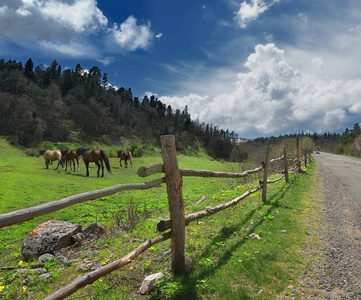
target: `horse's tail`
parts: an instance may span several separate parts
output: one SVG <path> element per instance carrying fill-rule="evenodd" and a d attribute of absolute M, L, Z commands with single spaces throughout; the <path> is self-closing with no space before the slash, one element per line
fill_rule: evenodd
<path fill-rule="evenodd" d="M 129 161 L 130 161 L 130 162 L 132 168 L 132 153 L 130 151 L 126 151 L 126 155 Z"/>
<path fill-rule="evenodd" d="M 100 150 L 100 152 L 104 161 L 108 172 L 111 173 L 111 169 L 110 165 L 109 160 L 104 150 Z"/>

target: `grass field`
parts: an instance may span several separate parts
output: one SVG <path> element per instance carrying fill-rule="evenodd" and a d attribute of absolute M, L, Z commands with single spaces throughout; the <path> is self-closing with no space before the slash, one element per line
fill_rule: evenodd
<path fill-rule="evenodd" d="M 193 262 L 193 270 L 185 277 L 173 278 L 170 269 L 170 256 L 162 256 L 170 247 L 169 241 L 156 245 L 125 267 L 110 274 L 72 295 L 69 299 L 134 299 L 144 277 L 152 273 L 163 272 L 166 277 L 153 292 L 145 297 L 149 299 L 275 299 L 280 294 L 287 295 L 290 286 L 295 286 L 300 273 L 309 263 L 309 257 L 304 251 L 306 243 L 313 242 L 309 233 L 316 221 L 319 205 L 313 196 L 317 185 L 314 164 L 306 174 L 290 175 L 290 183 L 280 182 L 269 186 L 268 201 L 263 204 L 259 191 L 235 207 L 190 224 L 186 229 L 186 254 Z M 13 299 L 42 299 L 78 276 L 87 272 L 76 267 L 87 262 L 94 268 L 120 258 L 134 249 L 147 238 L 158 236 L 156 225 L 160 220 L 169 218 L 166 190 L 164 187 L 143 191 L 128 191 L 80 204 L 18 224 L 0 229 L 0 294 L 0 298 Z M 80 162 L 81 172 L 65 171 L 54 166 L 47 170 L 42 157 L 26 156 L 23 150 L 10 147 L 5 139 L 0 139 L 0 214 L 60 199 L 64 197 L 121 183 L 132 183 L 149 181 L 162 177 L 159 173 L 145 179 L 137 176 L 137 169 L 141 166 L 162 161 L 160 151 L 154 151 L 134 160 L 132 169 L 120 168 L 117 158 L 110 158 L 112 173 L 105 172 L 104 178 L 97 178 L 95 166 L 91 165 L 90 176 L 86 178 L 84 164 Z M 75 247 L 65 255 L 70 264 L 59 261 L 49 263 L 45 267 L 53 276 L 42 282 L 35 277 L 25 282 L 25 276 L 17 273 L 17 269 L 36 267 L 36 261 L 22 262 L 21 248 L 23 240 L 37 226 L 48 219 L 57 219 L 79 224 L 85 227 L 96 221 L 107 229 L 107 234 L 98 240 Z M 201 178 L 185 177 L 183 181 L 183 194 L 186 214 L 226 202 L 253 188 L 255 183 L 235 179 Z M 218 162 L 203 154 L 196 156 L 178 156 L 179 166 L 183 168 L 203 169 L 232 172 L 241 172 L 243 167 L 237 164 Z M 129 213 L 139 217 L 139 223 L 130 222 Z M 199 205 L 193 204 L 204 195 L 208 198 Z M 249 237 L 254 232 L 260 236 L 261 240 L 254 240 Z M 121 229 L 118 223 L 132 228 L 128 230 Z M 252 181 L 256 182 L 258 178 L 253 176 Z M 3 267 L 16 267 L 9 270 Z"/>

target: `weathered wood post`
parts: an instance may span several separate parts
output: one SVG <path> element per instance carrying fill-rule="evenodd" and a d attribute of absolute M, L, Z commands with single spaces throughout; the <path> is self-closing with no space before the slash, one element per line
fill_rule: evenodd
<path fill-rule="evenodd" d="M 300 145 L 299 138 L 297 138 L 297 149 L 298 165 L 298 172 L 301 172 L 302 168 L 301 167 L 301 158 L 300 149 Z"/>
<path fill-rule="evenodd" d="M 166 181 L 170 214 L 171 232 L 171 257 L 172 271 L 174 275 L 182 275 L 185 271 L 185 227 L 185 221 L 183 200 L 182 193 L 182 179 L 180 175 L 177 158 L 175 142 L 175 135 L 167 135 L 165 136 L 161 136 L 161 149 L 164 166 L 165 177 Z"/>
<path fill-rule="evenodd" d="M 307 168 L 308 159 L 307 155 L 308 156 L 307 150 L 304 150 L 304 152 L 305 160 L 304 158 L 305 168 Z"/>
<path fill-rule="evenodd" d="M 267 201 L 267 178 L 268 168 L 270 160 L 271 152 L 270 146 L 267 146 L 265 162 L 263 162 L 264 173 L 263 176 L 262 194 L 262 201 L 265 202 Z"/>
<path fill-rule="evenodd" d="M 287 159 L 286 152 L 286 148 L 284 148 L 284 168 L 285 180 L 288 184 L 289 179 L 288 178 L 288 168 Z"/>

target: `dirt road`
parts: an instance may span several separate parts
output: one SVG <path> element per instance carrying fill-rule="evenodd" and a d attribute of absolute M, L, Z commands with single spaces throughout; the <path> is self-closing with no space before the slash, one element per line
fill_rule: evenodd
<path fill-rule="evenodd" d="M 317 259 L 310 269 L 306 270 L 301 281 L 301 299 L 361 299 L 361 160 L 354 158 L 322 153 L 313 155 L 318 163 L 318 176 L 320 176 L 320 184 L 322 201 L 321 216 L 322 221 L 318 229 L 315 233 L 319 239 L 321 245 L 315 255 Z"/>

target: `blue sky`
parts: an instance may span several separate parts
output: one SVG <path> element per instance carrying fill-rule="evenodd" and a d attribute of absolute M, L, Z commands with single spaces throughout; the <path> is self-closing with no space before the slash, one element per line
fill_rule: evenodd
<path fill-rule="evenodd" d="M 31 57 L 35 64 L 50 65 L 54 59 L 64 68 L 74 68 L 79 63 L 86 71 L 95 65 L 108 75 L 109 82 L 116 87 L 132 88 L 134 95 L 142 99 L 144 95 L 154 94 L 157 98 L 175 108 L 183 109 L 187 105 L 192 118 L 234 131 L 241 137 L 250 138 L 299 132 L 341 132 L 361 119 L 361 2 L 357 0 L 208 0 L 101 0 L 0 0 L 0 58 L 9 59 L 25 62 Z"/>

